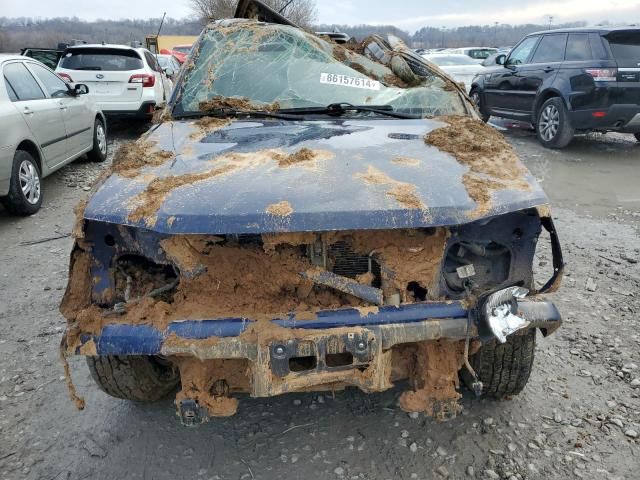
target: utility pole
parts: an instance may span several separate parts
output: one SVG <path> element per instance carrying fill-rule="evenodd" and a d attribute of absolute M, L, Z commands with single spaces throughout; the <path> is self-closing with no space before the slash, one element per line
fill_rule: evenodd
<path fill-rule="evenodd" d="M 494 47 L 496 47 L 498 46 L 497 41 L 497 34 L 499 22 L 495 22 L 494 25 Z"/>
<path fill-rule="evenodd" d="M 442 48 L 446 48 L 445 45 L 445 38 L 446 26 L 443 26 L 442 29 Z"/>
<path fill-rule="evenodd" d="M 553 15 L 548 15 L 549 26 L 548 29 L 551 30 L 554 18 Z"/>

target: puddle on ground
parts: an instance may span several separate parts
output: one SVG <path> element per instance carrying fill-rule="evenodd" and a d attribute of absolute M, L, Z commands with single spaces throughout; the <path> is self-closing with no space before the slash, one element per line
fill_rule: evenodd
<path fill-rule="evenodd" d="M 571 209 L 581 214 L 606 219 L 614 214 L 619 218 L 633 224 L 640 225 L 640 143 L 636 142 L 633 135 L 612 133 L 580 135 L 564 150 L 547 150 L 539 144 L 529 124 L 493 118 L 490 122 L 503 132 L 532 173 L 536 176 L 554 205 Z"/>

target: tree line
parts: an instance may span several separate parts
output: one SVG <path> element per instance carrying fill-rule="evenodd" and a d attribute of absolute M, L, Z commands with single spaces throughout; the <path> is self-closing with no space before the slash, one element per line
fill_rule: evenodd
<path fill-rule="evenodd" d="M 107 20 L 85 21 L 75 17 L 69 17 L 45 19 L 28 17 L 14 18 L 0 17 L 0 52 L 19 52 L 22 47 L 45 47 L 54 48 L 60 43 L 71 43 L 76 40 L 99 43 L 129 44 L 133 41 L 144 42 L 145 35 L 156 35 L 161 18 L 118 20 Z M 425 26 L 413 34 L 391 25 L 331 25 L 322 24 L 311 27 L 317 31 L 342 31 L 360 40 L 373 33 L 392 34 L 400 37 L 412 48 L 429 48 L 458 47 L 478 45 L 485 46 L 512 46 L 524 36 L 535 31 L 546 30 L 550 26 L 533 24 L 519 25 L 502 25 L 469 26 L 446 29 L 433 26 Z M 161 33 L 168 35 L 199 35 L 204 22 L 197 17 L 183 19 L 166 18 Z M 585 26 L 585 21 L 553 26 L 562 28 Z"/>

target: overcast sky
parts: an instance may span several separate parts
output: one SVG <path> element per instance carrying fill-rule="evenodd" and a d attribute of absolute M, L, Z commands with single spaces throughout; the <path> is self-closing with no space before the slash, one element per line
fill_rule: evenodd
<path fill-rule="evenodd" d="M 580 20 L 596 23 L 606 20 L 615 23 L 640 23 L 640 0 L 461 0 L 446 0 L 437 2 L 422 0 L 391 1 L 387 0 L 318 0 L 318 23 L 375 24 L 394 24 L 401 28 L 412 31 L 422 26 L 448 27 L 475 24 L 492 24 L 496 22 L 516 24 L 525 23 L 547 23 L 547 15 L 553 15 L 555 23 Z M 187 0 L 0 0 L 0 16 L 16 17 L 21 16 L 37 17 L 76 16 L 88 20 L 99 18 L 145 18 L 161 16 L 165 10 L 170 17 L 179 18 L 192 14 Z"/>

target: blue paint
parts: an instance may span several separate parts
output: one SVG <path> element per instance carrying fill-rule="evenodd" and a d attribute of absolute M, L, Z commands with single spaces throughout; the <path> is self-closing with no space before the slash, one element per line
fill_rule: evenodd
<path fill-rule="evenodd" d="M 104 327 L 100 336 L 93 337 L 97 347 L 97 355 L 156 355 L 160 353 L 163 344 L 168 336 L 174 334 L 180 338 L 191 340 L 201 340 L 209 338 L 222 338 L 239 337 L 253 321 L 247 319 L 229 318 L 216 320 L 174 322 L 163 332 L 146 325 L 127 325 L 115 324 Z M 459 301 L 450 303 L 428 303 L 407 305 L 400 307 L 383 307 L 378 312 L 363 316 L 358 310 L 350 309 L 320 312 L 316 320 L 298 320 L 294 313 L 283 319 L 274 319 L 274 323 L 285 328 L 318 330 L 345 327 L 361 327 L 421 322 L 429 319 L 466 318 L 469 313 Z M 90 337 L 85 337 L 82 342 L 88 341 Z"/>
<path fill-rule="evenodd" d="M 158 143 L 158 147 L 176 153 L 176 159 L 160 166 L 143 168 L 139 177 L 131 179 L 114 174 L 102 184 L 87 206 L 85 217 L 90 220 L 147 228 L 162 234 L 256 234 L 262 233 L 434 227 L 468 223 L 477 205 L 469 196 L 461 179 L 469 170 L 452 156 L 426 144 L 422 138 L 427 132 L 446 125 L 436 120 L 361 119 L 302 121 L 258 120 L 239 120 L 197 141 L 190 137 L 201 130 L 191 120 L 165 122 L 148 135 L 147 141 Z M 228 153 L 247 153 L 277 148 L 293 153 L 303 147 L 331 152 L 333 158 L 322 160 L 321 168 L 290 167 L 280 168 L 275 160 L 252 165 L 171 191 L 163 200 L 153 226 L 132 222 L 128 219 L 135 197 L 145 190 L 153 178 L 206 172 L 225 164 L 217 158 Z M 505 189 L 496 193 L 486 217 L 548 203 L 547 197 L 531 175 L 526 173 L 525 178 L 531 189 Z M 371 166 L 395 180 L 415 185 L 417 195 L 428 208 L 426 212 L 409 208 L 388 196 L 389 185 L 372 185 L 361 179 Z M 266 213 L 267 207 L 285 200 L 291 204 L 294 213 L 287 217 L 278 217 Z M 392 163 L 392 159 L 398 156 L 411 158 L 420 162 L 418 167 Z"/>

